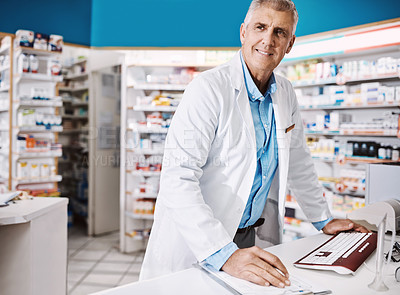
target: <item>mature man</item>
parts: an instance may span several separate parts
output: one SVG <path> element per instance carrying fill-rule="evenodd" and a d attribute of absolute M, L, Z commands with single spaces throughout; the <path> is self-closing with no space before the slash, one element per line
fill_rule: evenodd
<path fill-rule="evenodd" d="M 277 257 L 255 246 L 256 227 L 258 238 L 277 245 L 281 240 L 285 196 L 288 185 L 295 195 L 304 212 L 316 228 L 330 234 L 353 228 L 360 231 L 367 231 L 349 220 L 337 220 L 332 218 L 318 182 L 311 158 L 306 147 L 299 110 L 293 89 L 289 81 L 273 73 L 285 54 L 290 52 L 295 40 L 295 32 L 298 16 L 294 4 L 289 0 L 254 0 L 240 29 L 241 51 L 228 63 L 201 74 L 187 87 L 182 101 L 173 118 L 167 138 L 155 218 L 141 273 L 141 280 L 191 267 L 193 263 L 204 260 L 217 269 L 221 269 L 232 275 L 262 285 L 271 285 L 282 287 L 290 284 L 289 275 L 285 267 Z"/>

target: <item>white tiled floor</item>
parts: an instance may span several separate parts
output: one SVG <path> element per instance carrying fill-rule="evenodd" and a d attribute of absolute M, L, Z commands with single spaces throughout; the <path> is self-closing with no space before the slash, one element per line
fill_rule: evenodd
<path fill-rule="evenodd" d="M 130 254 L 123 254 L 119 252 L 119 233 L 116 232 L 98 237 L 88 237 L 85 232 L 85 229 L 81 227 L 72 227 L 68 233 L 68 274 L 67 278 L 69 295 L 84 295 L 103 290 L 133 282 L 137 281 L 141 265 L 143 258 L 144 252 L 138 252 Z"/>

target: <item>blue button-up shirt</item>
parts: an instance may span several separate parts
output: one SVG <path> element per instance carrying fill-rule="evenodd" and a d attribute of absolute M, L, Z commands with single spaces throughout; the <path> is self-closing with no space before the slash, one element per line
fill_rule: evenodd
<path fill-rule="evenodd" d="M 260 217 L 264 208 L 274 175 L 278 166 L 278 151 L 274 113 L 271 96 L 276 90 L 276 82 L 273 72 L 269 80 L 266 93 L 263 96 L 255 84 L 243 59 L 242 53 L 240 53 L 245 83 L 248 95 L 256 137 L 257 163 L 256 171 L 251 191 L 238 228 L 243 228 L 254 224 Z M 238 248 L 233 241 L 206 259 L 207 263 L 212 265 L 215 269 L 219 270 L 227 260 Z M 322 229 L 330 219 L 322 222 L 313 223 L 318 230 Z"/>

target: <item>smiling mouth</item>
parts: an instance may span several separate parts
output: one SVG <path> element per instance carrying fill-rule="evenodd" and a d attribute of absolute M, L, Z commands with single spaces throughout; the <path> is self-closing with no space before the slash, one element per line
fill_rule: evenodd
<path fill-rule="evenodd" d="M 263 51 L 262 51 L 258 49 L 256 49 L 256 51 L 263 55 L 267 56 L 271 56 L 274 54 L 270 53 L 267 52 Z"/>

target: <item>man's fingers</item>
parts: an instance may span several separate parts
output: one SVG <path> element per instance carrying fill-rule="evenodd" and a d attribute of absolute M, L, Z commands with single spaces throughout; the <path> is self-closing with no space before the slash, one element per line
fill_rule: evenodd
<path fill-rule="evenodd" d="M 359 232 L 365 233 L 369 233 L 372 232 L 363 226 L 356 223 L 354 223 L 354 230 L 358 231 Z"/>
<path fill-rule="evenodd" d="M 354 222 L 349 219 L 333 219 L 324 227 L 323 231 L 327 234 L 336 234 L 342 231 L 347 231 L 352 229 L 363 233 L 369 233 L 370 231 L 364 227 Z"/>
<path fill-rule="evenodd" d="M 260 285 L 272 285 L 283 288 L 286 285 L 290 285 L 289 276 L 287 270 L 279 259 L 275 256 L 257 247 L 250 247 L 252 248 L 240 249 L 235 251 L 222 267 L 222 270 L 236 277 L 244 279 Z"/>
<path fill-rule="evenodd" d="M 270 284 L 269 282 L 264 279 L 264 278 L 249 270 L 247 270 L 242 273 L 242 275 L 243 279 L 247 279 L 246 280 L 259 285 L 264 286 L 269 286 Z"/>
<path fill-rule="evenodd" d="M 278 269 L 283 275 L 287 280 L 289 278 L 289 274 L 286 268 L 279 258 L 276 256 L 272 254 L 257 247 L 253 247 L 255 251 L 256 255 L 257 255 L 269 265 L 271 265 L 275 268 L 274 272 L 280 275 L 278 276 L 282 276 L 276 269 Z"/>
<path fill-rule="evenodd" d="M 273 267 L 269 265 L 265 268 L 260 267 L 257 265 L 252 264 L 248 266 L 248 270 L 262 278 L 265 282 L 262 283 L 264 286 L 266 281 L 267 282 L 276 287 L 282 288 L 285 287 L 287 279 L 283 276 Z"/>

